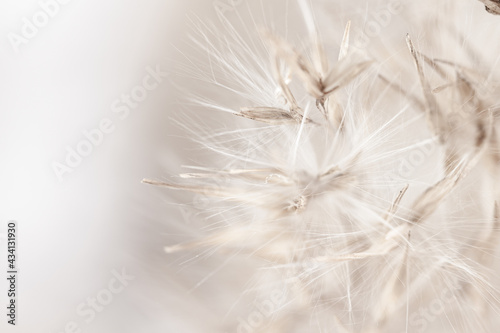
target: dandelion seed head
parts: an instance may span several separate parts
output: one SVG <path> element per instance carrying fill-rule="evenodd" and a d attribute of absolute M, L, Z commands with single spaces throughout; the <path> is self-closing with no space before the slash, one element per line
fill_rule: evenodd
<path fill-rule="evenodd" d="M 406 9 L 400 15 L 426 33 L 401 33 L 398 42 L 390 42 L 381 31 L 371 49 L 360 50 L 353 35 L 356 21 L 345 20 L 346 26 L 327 38 L 336 40 L 338 51 L 334 56 L 325 48 L 321 17 L 307 1 L 298 1 L 297 10 L 304 15 L 305 37 L 294 45 L 276 29 L 255 28 L 255 35 L 244 29 L 242 34 L 226 19 L 222 31 L 200 20 L 192 40 L 209 63 L 203 68 L 188 56 L 186 73 L 215 91 L 211 96 L 187 92 L 189 101 L 211 117 L 221 114 L 238 116 L 214 129 L 192 124 L 190 133 L 203 148 L 217 156 L 212 165 L 195 165 L 172 182 L 144 181 L 172 189 L 189 191 L 207 197 L 210 203 L 203 215 L 207 225 L 202 236 L 187 242 L 166 246 L 168 254 L 181 252 L 221 253 L 246 263 L 251 259 L 257 268 L 246 292 L 265 297 L 277 289 L 282 295 L 271 314 L 258 329 L 271 332 L 396 332 L 429 329 L 444 325 L 448 331 L 488 331 L 489 325 L 480 321 L 493 318 L 498 311 L 498 281 L 493 281 L 498 239 L 498 110 L 497 61 L 500 57 L 479 46 L 478 36 L 457 27 L 457 21 L 443 14 L 426 16 L 426 9 L 412 11 L 420 5 L 405 3 Z M 461 18 L 474 19 L 465 11 L 476 3 L 446 1 L 432 9 L 448 9 Z M 427 317 L 421 313 L 433 307 L 435 312 Z"/>

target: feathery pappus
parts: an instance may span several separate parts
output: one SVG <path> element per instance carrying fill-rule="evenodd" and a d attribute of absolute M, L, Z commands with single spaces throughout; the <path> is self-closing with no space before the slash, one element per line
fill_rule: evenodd
<path fill-rule="evenodd" d="M 169 256 L 181 253 L 195 258 L 217 254 L 256 268 L 242 295 L 225 296 L 227 314 L 220 321 L 220 332 L 369 332 L 495 332 L 498 326 L 499 308 L 498 250 L 500 239 L 499 75 L 500 43 L 496 39 L 500 30 L 497 2 L 483 0 L 429 1 L 390 1 L 367 5 L 365 1 L 279 1 L 287 10 L 285 21 L 300 18 L 302 23 L 281 33 L 274 23 L 256 24 L 251 7 L 237 9 L 239 19 L 243 14 L 254 24 L 241 29 L 223 14 L 219 25 L 193 19 L 196 29 L 191 41 L 205 60 L 205 64 L 187 55 L 184 74 L 198 83 L 203 94 L 183 88 L 190 105 L 204 111 L 195 117 L 215 118 L 221 113 L 222 130 L 204 126 L 193 117 L 184 116 L 180 123 L 201 147 L 214 156 L 210 163 L 191 166 L 173 181 L 143 179 L 144 183 L 195 193 L 208 201 L 199 217 L 202 226 L 197 236 L 183 242 L 168 244 L 165 249 Z"/>

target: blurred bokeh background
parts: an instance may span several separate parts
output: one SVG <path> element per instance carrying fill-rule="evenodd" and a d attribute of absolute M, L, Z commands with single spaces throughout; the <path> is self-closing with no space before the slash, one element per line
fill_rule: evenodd
<path fill-rule="evenodd" d="M 167 290 L 166 272 L 160 264 L 164 258 L 160 230 L 170 217 L 159 220 L 165 197 L 155 196 L 151 188 L 140 183 L 143 177 L 165 175 L 165 166 L 180 164 L 175 150 L 182 150 L 177 128 L 168 120 L 175 100 L 170 78 L 166 78 L 123 119 L 112 111 L 112 104 L 141 83 L 148 73 L 147 68 L 169 72 L 173 59 L 180 56 L 173 46 L 184 37 L 188 12 L 214 16 L 212 3 L 205 1 L 67 1 L 7 1 L 0 3 L 1 40 L 0 45 L 1 73 L 0 150 L 2 158 L 0 169 L 0 229 L 3 234 L 8 220 L 18 220 L 19 267 L 18 326 L 12 327 L 2 318 L 0 332 L 66 332 L 68 323 L 73 322 L 84 332 L 183 332 L 172 326 L 172 298 L 177 297 Z M 65 164 L 68 146 L 74 150 L 85 137 L 83 132 L 98 128 L 103 119 L 110 119 L 114 130 L 105 136 L 79 164 L 59 179 L 54 171 L 53 162 Z M 93 318 L 77 314 L 78 307 L 107 287 L 115 272 L 124 270 L 135 279 Z M 7 304 L 7 285 L 2 277 L 0 284 L 0 304 Z M 5 238 L 1 238 L 2 272 L 6 271 Z M 25 18 L 40 25 L 36 33 L 25 26 Z M 52 15 L 45 21 L 42 3 Z"/>

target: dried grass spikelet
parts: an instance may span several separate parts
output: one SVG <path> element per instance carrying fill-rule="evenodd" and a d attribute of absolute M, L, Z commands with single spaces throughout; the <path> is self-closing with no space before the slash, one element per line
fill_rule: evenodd
<path fill-rule="evenodd" d="M 500 15 L 500 1 L 496 0 L 479 0 L 485 4 L 485 7 L 487 11 L 493 14 Z"/>
<path fill-rule="evenodd" d="M 255 332 L 412 332 L 443 325 L 451 332 L 489 332 L 498 307 L 498 290 L 491 271 L 499 263 L 496 256 L 499 238 L 499 201 L 498 88 L 492 83 L 495 77 L 488 69 L 440 56 L 431 56 L 420 50 L 407 34 L 408 57 L 401 56 L 419 90 L 398 83 L 369 52 L 359 52 L 350 44 L 351 22 L 338 35 L 338 56 L 331 58 L 324 46 L 307 1 L 299 1 L 311 41 L 309 50 L 300 50 L 275 33 L 260 32 L 268 58 L 259 57 L 253 48 L 258 42 L 246 43 L 228 22 L 224 22 L 230 34 L 221 37 L 203 29 L 197 44 L 210 54 L 210 75 L 196 74 L 246 104 L 238 108 L 228 107 L 199 96 L 194 99 L 200 105 L 246 118 L 234 122 L 242 128 L 199 135 L 199 142 L 220 156 L 217 167 L 196 166 L 173 182 L 143 180 L 149 184 L 196 193 L 212 199 L 207 223 L 216 227 L 204 237 L 165 247 L 168 253 L 210 250 L 257 260 L 262 270 L 255 271 L 256 291 L 265 300 L 270 289 L 281 290 L 284 297 L 262 324 L 252 327 Z M 412 174 L 402 174 L 397 162 L 427 144 L 435 145 L 437 151 L 413 169 L 431 168 L 420 178 Z M 447 301 L 439 315 L 424 316 L 422 311 L 441 301 L 438 295 L 447 293 Z M 236 322 L 229 320 L 228 326 L 235 332 L 240 328 Z M 216 69 L 220 70 L 222 79 L 215 78 Z"/>

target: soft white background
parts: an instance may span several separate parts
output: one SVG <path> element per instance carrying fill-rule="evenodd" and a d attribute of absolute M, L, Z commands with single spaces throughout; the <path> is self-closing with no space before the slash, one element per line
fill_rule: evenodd
<path fill-rule="evenodd" d="M 162 252 L 161 223 L 168 223 L 168 216 L 160 217 L 162 202 L 151 187 L 139 183 L 143 177 L 158 177 L 164 175 L 166 166 L 179 164 L 174 149 L 182 150 L 169 117 L 176 99 L 171 84 L 167 79 L 123 121 L 110 111 L 112 102 L 141 82 L 146 72 L 144 68 L 159 65 L 167 72 L 174 58 L 179 56 L 172 46 L 184 37 L 188 11 L 209 16 L 216 16 L 211 1 L 137 0 L 84 1 L 74 0 L 60 8 L 59 13 L 26 45 L 21 45 L 19 54 L 14 51 L 7 37 L 9 32 L 20 33 L 23 17 L 30 17 L 41 9 L 37 1 L 3 0 L 0 4 L 0 232 L 4 233 L 7 220 L 17 220 L 19 225 L 19 271 L 18 326 L 13 328 L 6 324 L 5 310 L 0 311 L 0 332 L 63 332 L 67 321 L 77 321 L 84 332 L 182 332 L 182 328 L 174 329 L 171 312 L 174 295 L 167 291 L 168 285 L 166 275 L 158 265 L 165 259 Z M 59 182 L 51 167 L 53 161 L 64 162 L 66 145 L 73 147 L 83 138 L 82 131 L 96 128 L 103 117 L 112 119 L 116 128 L 74 171 Z M 77 306 L 106 286 L 112 277 L 112 271 L 124 267 L 137 278 L 88 326 L 75 312 Z M 5 242 L 2 238 L 0 254 L 0 304 L 2 309 L 7 301 L 4 274 L 6 261 Z M 176 308 L 180 311 L 183 304 L 177 303 Z"/>

